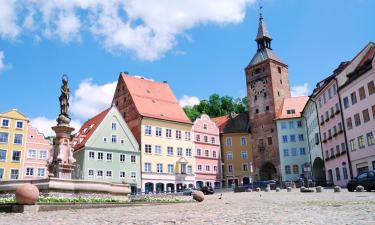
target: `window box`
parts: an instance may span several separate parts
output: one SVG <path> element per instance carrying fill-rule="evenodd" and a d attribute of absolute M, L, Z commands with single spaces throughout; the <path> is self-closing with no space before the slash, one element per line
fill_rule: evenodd
<path fill-rule="evenodd" d="M 338 109 L 335 111 L 335 114 L 339 114 L 341 111 L 342 110 Z"/>
<path fill-rule="evenodd" d="M 336 155 L 331 155 L 330 158 L 331 159 L 337 158 L 334 156 Z"/>
<path fill-rule="evenodd" d="M 342 154 L 339 152 L 337 154 L 336 152 L 336 157 L 338 157 Z"/>
<path fill-rule="evenodd" d="M 332 136 L 330 136 L 329 135 L 328 140 L 331 140 L 332 138 Z"/>
<path fill-rule="evenodd" d="M 325 158 L 325 161 L 329 161 L 331 159 L 329 158 Z"/>
<path fill-rule="evenodd" d="M 335 115 L 333 112 L 330 116 L 330 118 L 333 118 Z"/>
<path fill-rule="evenodd" d="M 326 122 L 322 121 L 321 120 L 320 125 L 322 125 Z"/>
<path fill-rule="evenodd" d="M 341 155 L 345 155 L 347 152 L 348 151 L 344 150 L 341 152 Z"/>
<path fill-rule="evenodd" d="M 325 120 L 325 122 L 328 122 L 329 121 L 329 117 L 328 116 Z"/>
<path fill-rule="evenodd" d="M 343 131 L 343 129 L 340 129 L 338 132 L 338 134 L 341 134 Z"/>
<path fill-rule="evenodd" d="M 327 141 L 327 139 L 322 140 L 323 143 L 326 143 Z"/>
<path fill-rule="evenodd" d="M 333 137 L 335 137 L 339 134 L 337 132 L 333 134 Z"/>

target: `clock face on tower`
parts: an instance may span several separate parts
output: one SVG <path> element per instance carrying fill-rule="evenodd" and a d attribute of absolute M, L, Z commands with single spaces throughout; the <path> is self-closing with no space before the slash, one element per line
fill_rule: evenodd
<path fill-rule="evenodd" d="M 251 88 L 254 94 L 258 95 L 264 93 L 266 88 L 266 80 L 260 79 L 261 80 L 257 80 L 253 82 L 252 81 Z"/>

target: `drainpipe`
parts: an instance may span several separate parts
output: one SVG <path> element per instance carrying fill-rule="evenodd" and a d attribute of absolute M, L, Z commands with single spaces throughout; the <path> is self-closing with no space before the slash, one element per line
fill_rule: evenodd
<path fill-rule="evenodd" d="M 347 152 L 347 156 L 348 162 L 349 167 L 350 179 L 353 179 L 353 175 L 352 166 L 350 158 L 350 151 L 348 145 L 346 129 L 345 127 L 346 127 L 344 122 L 345 122 L 343 113 L 343 109 L 341 100 L 340 91 L 338 84 L 337 78 L 335 76 L 334 79 L 336 83 L 337 89 L 337 93 L 339 100 L 339 102 L 341 110 L 341 115 L 342 123 L 344 134 L 345 143 Z"/>
<path fill-rule="evenodd" d="M 309 138 L 309 132 L 307 124 L 307 119 L 303 116 L 301 117 L 304 119 L 305 123 L 306 131 L 307 135 L 307 139 L 309 151 L 310 165 L 311 173 L 312 177 L 314 177 L 312 161 L 311 154 L 311 148 Z"/>

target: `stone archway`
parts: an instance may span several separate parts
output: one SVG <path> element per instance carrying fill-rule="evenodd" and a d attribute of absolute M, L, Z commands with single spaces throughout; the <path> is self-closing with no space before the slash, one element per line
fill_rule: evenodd
<path fill-rule="evenodd" d="M 152 193 L 154 190 L 154 184 L 149 182 L 147 183 L 145 183 L 145 193 L 147 194 L 148 193 Z"/>
<path fill-rule="evenodd" d="M 167 189 L 168 192 L 172 192 L 172 194 L 175 190 L 175 184 L 171 183 L 169 183 L 166 185 Z"/>
<path fill-rule="evenodd" d="M 260 178 L 260 180 L 276 180 L 277 178 L 277 171 L 275 166 L 271 162 L 267 162 L 263 164 L 259 172 Z"/>
<path fill-rule="evenodd" d="M 243 177 L 242 182 L 243 186 L 249 185 L 250 184 L 250 180 L 249 177 Z"/>
<path fill-rule="evenodd" d="M 196 181 L 196 187 L 198 188 L 202 188 L 204 185 L 205 184 L 201 181 Z"/>
<path fill-rule="evenodd" d="M 159 193 L 163 193 L 164 191 L 164 184 L 162 183 L 157 183 L 156 186 L 156 192 Z"/>
<path fill-rule="evenodd" d="M 314 160 L 313 165 L 312 171 L 313 173 L 314 179 L 316 183 L 316 185 L 321 186 L 325 186 L 326 182 L 326 175 L 324 169 L 324 160 L 319 157 L 318 157 Z"/>

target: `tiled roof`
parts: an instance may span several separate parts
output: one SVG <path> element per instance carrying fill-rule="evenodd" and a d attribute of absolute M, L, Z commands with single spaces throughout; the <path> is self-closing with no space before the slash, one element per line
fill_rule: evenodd
<path fill-rule="evenodd" d="M 271 38 L 271 37 L 266 27 L 265 23 L 263 19 L 263 18 L 262 14 L 259 21 L 258 31 L 257 35 L 256 40 L 259 40 L 265 37 L 269 38 L 270 40 Z"/>
<path fill-rule="evenodd" d="M 126 85 L 138 111 L 142 116 L 166 120 L 192 124 L 190 120 L 186 115 L 173 93 L 169 86 L 166 82 L 157 82 L 138 77 L 130 76 L 125 74 L 121 74 L 122 78 Z"/>
<path fill-rule="evenodd" d="M 250 62 L 247 67 L 248 68 L 255 65 L 260 63 L 268 59 L 271 59 L 278 62 L 283 63 L 281 59 L 270 49 L 266 48 L 258 49 L 256 53 Z"/>
<path fill-rule="evenodd" d="M 73 139 L 73 147 L 75 151 L 76 151 L 85 146 L 86 143 L 106 116 L 110 110 L 112 108 L 110 107 L 92 118 L 86 121 L 82 126 L 78 133 L 77 132 L 75 136 Z"/>
<path fill-rule="evenodd" d="M 301 117 L 301 113 L 303 110 L 306 104 L 309 99 L 309 97 L 305 96 L 301 96 L 299 97 L 295 97 L 285 98 L 283 101 L 282 107 L 281 107 L 279 112 L 275 119 L 277 120 L 280 119 L 286 119 L 297 118 Z M 288 110 L 294 110 L 294 113 L 288 113 Z"/>
<path fill-rule="evenodd" d="M 224 128 L 226 125 L 229 119 L 229 116 L 227 115 L 223 116 L 214 118 L 211 118 L 212 122 L 213 120 L 217 126 L 218 126 L 220 134 L 221 133 L 223 133 Z"/>
<path fill-rule="evenodd" d="M 238 133 L 249 132 L 250 130 L 249 117 L 248 112 L 247 112 L 239 114 L 234 114 L 215 118 L 211 119 L 216 123 L 220 130 L 220 133 Z"/>

